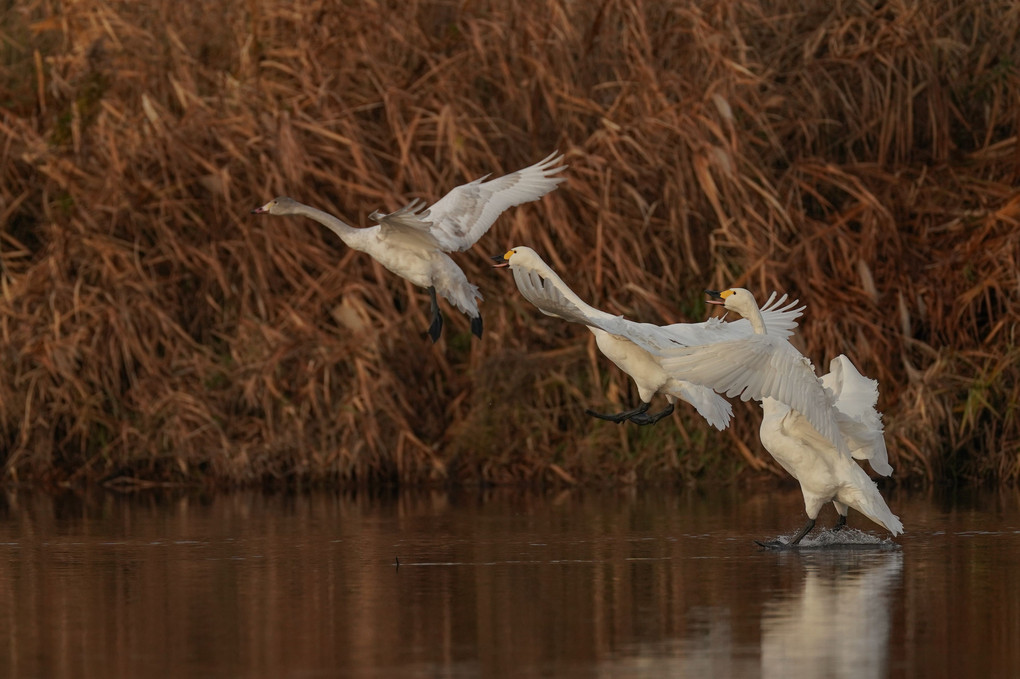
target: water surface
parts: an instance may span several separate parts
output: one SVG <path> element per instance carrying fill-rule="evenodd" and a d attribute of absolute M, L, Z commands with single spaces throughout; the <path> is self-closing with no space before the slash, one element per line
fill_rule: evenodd
<path fill-rule="evenodd" d="M 762 551 L 752 541 L 794 532 L 805 520 L 798 490 L 759 492 L 627 489 L 597 492 L 417 492 L 383 497 L 366 494 L 169 493 L 70 495 L 9 493 L 0 505 L 0 675 L 15 677 L 493 677 L 754 677 L 1017 676 L 1020 659 L 1020 500 L 1015 492 L 988 491 L 954 495 L 892 493 L 887 499 L 909 532 L 895 539 L 854 513 L 840 545 L 783 552 Z M 818 520 L 821 528 L 836 519 L 830 506 Z"/>

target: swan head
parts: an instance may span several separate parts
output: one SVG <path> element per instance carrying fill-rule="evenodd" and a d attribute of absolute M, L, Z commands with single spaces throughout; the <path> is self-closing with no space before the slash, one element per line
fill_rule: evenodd
<path fill-rule="evenodd" d="M 509 250 L 504 254 L 491 257 L 494 262 L 494 268 L 526 266 L 530 263 L 538 261 L 542 261 L 538 255 L 532 248 L 525 246 L 517 246 Z"/>
<path fill-rule="evenodd" d="M 759 308 L 755 299 L 752 293 L 746 289 L 742 288 L 732 288 L 722 291 L 716 291 L 706 290 L 705 292 L 710 298 L 706 303 L 721 305 L 725 308 L 736 312 L 745 318 L 753 315 Z"/>
<path fill-rule="evenodd" d="M 301 204 L 289 197 L 285 196 L 280 196 L 270 201 L 264 205 L 256 208 L 251 211 L 254 214 L 263 214 L 282 215 L 295 214 Z"/>

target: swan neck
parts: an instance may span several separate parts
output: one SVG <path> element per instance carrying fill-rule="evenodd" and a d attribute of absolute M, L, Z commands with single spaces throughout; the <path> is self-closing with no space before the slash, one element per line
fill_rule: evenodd
<path fill-rule="evenodd" d="M 326 212 L 304 204 L 298 203 L 296 213 L 309 218 L 328 228 L 338 236 L 349 246 L 353 246 L 353 242 L 356 238 L 360 230 L 353 227 L 347 224 L 338 218 Z"/>
<path fill-rule="evenodd" d="M 553 283 L 564 296 L 568 300 L 576 306 L 583 312 L 589 315 L 597 315 L 604 312 L 602 312 L 588 304 L 577 295 L 548 264 L 542 261 L 543 267 L 541 267 L 540 275 Z"/>
<path fill-rule="evenodd" d="M 754 333 L 762 335 L 767 334 L 767 331 L 765 322 L 759 308 L 755 306 L 746 317 L 750 323 Z"/>

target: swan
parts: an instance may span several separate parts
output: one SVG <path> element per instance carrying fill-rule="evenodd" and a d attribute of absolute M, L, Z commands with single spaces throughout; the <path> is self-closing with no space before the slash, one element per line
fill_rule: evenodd
<path fill-rule="evenodd" d="M 848 508 L 853 508 L 891 532 L 895 536 L 903 532 L 901 520 L 892 513 L 875 484 L 857 462 L 841 454 L 807 422 L 802 414 L 774 398 L 762 398 L 763 418 L 760 428 L 761 443 L 777 462 L 800 483 L 808 521 L 786 544 L 776 541 L 758 544 L 767 547 L 788 547 L 798 544 L 814 527 L 818 514 L 825 503 L 832 501 L 840 515 L 834 530 L 840 530 L 846 523 Z M 851 361 L 843 354 L 830 361 L 829 372 L 820 380 L 835 397 L 834 407 L 841 434 L 848 442 L 853 458 L 867 460 L 876 473 L 888 477 L 892 472 L 884 440 L 881 416 L 875 409 L 878 395 L 877 382 L 861 375 Z"/>
<path fill-rule="evenodd" d="M 703 323 L 681 323 L 665 326 L 634 322 L 599 310 L 582 301 L 531 247 L 519 246 L 492 258 L 498 267 L 508 267 L 512 272 L 519 291 L 544 314 L 587 326 L 594 335 L 600 351 L 633 379 L 638 389 L 641 404 L 633 409 L 614 414 L 606 414 L 585 410 L 591 416 L 618 423 L 628 420 L 640 425 L 652 425 L 673 412 L 677 399 L 687 401 L 713 426 L 721 430 L 728 426 L 732 413 L 731 404 L 710 388 L 685 381 L 682 374 L 668 374 L 660 364 L 658 354 L 674 347 L 703 344 L 752 335 L 751 323 L 744 320 L 728 323 L 715 318 Z M 773 297 L 762 314 L 764 321 L 777 337 L 788 336 L 796 326 L 800 310 L 791 310 L 797 301 L 779 307 L 787 300 L 785 295 L 776 302 Z M 646 413 L 655 394 L 665 395 L 667 408 L 652 414 Z"/>
<path fill-rule="evenodd" d="M 731 288 L 724 291 L 705 291 L 710 298 L 708 302 L 736 312 L 750 322 L 753 332 L 743 337 L 699 346 L 667 349 L 660 353 L 660 363 L 667 372 L 683 376 L 687 381 L 709 387 L 730 397 L 740 395 L 742 400 L 773 398 L 799 412 L 841 454 L 849 458 L 852 454 L 838 426 L 833 394 L 819 379 L 811 362 L 789 343 L 786 337 L 770 332 L 752 293 L 744 288 Z"/>
<path fill-rule="evenodd" d="M 423 200 L 417 199 L 389 214 L 374 211 L 369 217 L 378 224 L 365 228 L 354 228 L 332 215 L 286 196 L 280 196 L 253 210 L 253 214 L 298 215 L 307 217 L 332 230 L 348 247 L 368 254 L 390 271 L 427 290 L 431 304 L 431 322 L 428 332 L 433 342 L 439 341 L 444 321 L 436 297 L 437 293 L 470 318 L 472 333 L 481 338 L 482 322 L 476 299 L 483 299 L 478 288 L 469 282 L 463 271 L 446 253 L 466 250 L 485 234 L 499 216 L 508 208 L 539 199 L 556 188 L 566 178 L 554 176 L 566 167 L 561 154 L 554 152 L 538 163 L 507 175 L 487 181 L 488 175 L 455 188 L 425 210 Z"/>

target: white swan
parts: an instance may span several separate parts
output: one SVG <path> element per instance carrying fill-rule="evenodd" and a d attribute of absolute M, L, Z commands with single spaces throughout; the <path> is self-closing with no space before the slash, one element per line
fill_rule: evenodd
<path fill-rule="evenodd" d="M 813 529 L 817 516 L 825 503 L 832 501 L 840 515 L 834 530 L 840 530 L 846 523 L 848 507 L 855 509 L 888 530 L 895 536 L 903 532 L 902 522 L 891 511 L 874 483 L 856 461 L 840 453 L 808 423 L 801 413 L 773 398 L 763 398 L 762 403 L 764 414 L 760 429 L 760 436 L 763 446 L 800 484 L 808 520 L 804 527 L 786 543 L 775 541 L 760 544 L 769 547 L 793 546 Z M 855 459 L 867 459 L 874 471 L 884 476 L 891 474 L 880 415 L 875 409 L 878 395 L 877 382 L 862 376 L 847 356 L 841 355 L 831 360 L 829 373 L 821 378 L 822 383 L 834 394 L 836 415 L 840 431 Z"/>
<path fill-rule="evenodd" d="M 729 323 L 714 319 L 701 323 L 681 323 L 665 326 L 634 322 L 596 309 L 581 300 L 533 249 L 521 245 L 493 258 L 497 267 L 510 267 L 520 293 L 545 314 L 585 325 L 595 336 L 600 351 L 635 381 L 642 403 L 637 408 L 615 414 L 602 414 L 587 410 L 590 415 L 618 423 L 629 420 L 638 424 L 653 424 L 672 412 L 677 398 L 690 403 L 713 426 L 721 430 L 728 425 L 732 412 L 730 404 L 709 388 L 684 381 L 682 374 L 668 374 L 660 364 L 657 353 L 676 347 L 710 343 L 753 335 L 751 323 L 743 320 Z M 801 310 L 791 310 L 796 301 L 780 306 L 786 299 L 785 295 L 773 303 L 773 298 L 762 313 L 763 321 L 777 337 L 789 336 L 796 325 Z M 655 394 L 663 394 L 669 402 L 664 410 L 650 415 L 646 413 Z"/>
<path fill-rule="evenodd" d="M 808 422 L 843 455 L 850 458 L 851 452 L 838 426 L 833 394 L 820 381 L 810 361 L 794 348 L 784 336 L 770 333 L 752 294 L 744 288 L 732 288 L 721 292 L 707 291 L 711 303 L 724 305 L 726 309 L 735 311 L 749 321 L 754 333 L 741 338 L 686 348 L 667 349 L 661 353 L 660 363 L 667 372 L 682 376 L 687 381 L 709 387 L 730 397 L 740 395 L 742 400 L 773 398 L 801 413 Z"/>
<path fill-rule="evenodd" d="M 470 283 L 461 269 L 446 253 L 465 250 L 473 245 L 506 209 L 538 199 L 556 188 L 566 178 L 554 176 L 567 166 L 559 164 L 563 155 L 553 153 L 538 163 L 513 173 L 485 182 L 486 176 L 455 188 L 425 210 L 423 200 L 416 200 L 389 214 L 374 211 L 369 217 L 379 225 L 366 228 L 354 228 L 332 215 L 284 196 L 278 197 L 251 212 L 278 215 L 303 215 L 327 227 L 353 249 L 366 252 L 390 271 L 427 290 L 431 301 L 431 320 L 429 332 L 433 342 L 438 341 L 444 323 L 435 297 L 438 293 L 470 318 L 472 333 L 481 338 L 482 323 L 476 300 L 483 298 L 476 286 Z"/>

